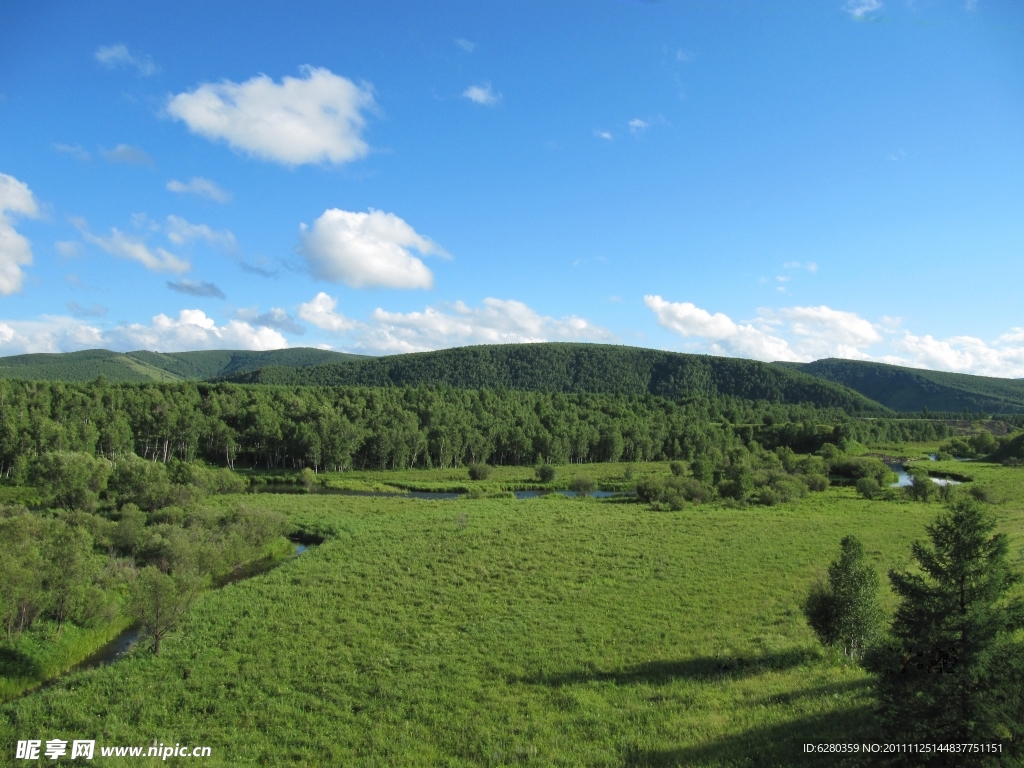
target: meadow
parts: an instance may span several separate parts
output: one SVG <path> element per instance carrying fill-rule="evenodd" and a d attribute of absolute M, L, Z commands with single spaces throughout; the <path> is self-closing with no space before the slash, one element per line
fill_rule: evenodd
<path fill-rule="evenodd" d="M 157 658 L 141 647 L 114 665 L 68 676 L 44 689 L 0 706 L 0 742 L 29 738 L 96 739 L 102 744 L 188 743 L 213 747 L 206 765 L 676 765 L 711 766 L 840 764 L 801 753 L 803 743 L 878 740 L 870 709 L 870 676 L 817 643 L 799 609 L 809 586 L 836 555 L 843 535 L 857 534 L 879 572 L 908 565 L 910 544 L 941 509 L 940 504 L 863 500 L 850 488 L 833 488 L 775 507 L 731 507 L 720 502 L 663 513 L 626 499 L 491 498 L 432 501 L 319 494 L 245 497 L 248 502 L 288 515 L 296 533 L 325 539 L 320 546 L 266 574 L 204 594 Z M 1024 539 L 1024 471 L 995 465 L 956 465 L 996 491 L 994 510 L 1017 550 Z M 624 466 L 588 465 L 607 484 L 619 482 Z M 438 485 L 455 480 L 434 475 L 419 482 Z M 517 482 L 498 473 L 489 482 Z"/>

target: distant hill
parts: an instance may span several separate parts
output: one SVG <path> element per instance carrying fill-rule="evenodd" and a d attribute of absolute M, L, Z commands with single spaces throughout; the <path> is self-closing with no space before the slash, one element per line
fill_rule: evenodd
<path fill-rule="evenodd" d="M 215 350 L 173 353 L 162 353 L 143 351 L 120 353 L 100 349 L 69 353 L 43 354 L 29 354 L 0 358 L 0 378 L 37 380 L 90 381 L 101 375 L 111 382 L 129 382 L 203 380 L 249 371 L 268 365 L 296 367 L 357 359 L 361 356 L 309 348 L 295 348 L 260 352 Z"/>
<path fill-rule="evenodd" d="M 725 394 L 752 400 L 764 399 L 784 403 L 810 403 L 823 407 L 839 407 L 852 414 L 885 414 L 886 408 L 845 387 L 794 370 L 750 360 L 675 353 L 656 350 L 608 345 L 563 343 L 472 346 L 431 352 L 364 358 L 300 368 L 273 366 L 225 375 L 220 379 L 241 383 L 297 385 L 361 385 L 366 386 L 445 385 L 460 389 L 501 388 L 517 390 L 638 394 L 649 393 L 673 398 L 693 394 Z"/>
<path fill-rule="evenodd" d="M 808 363 L 775 363 L 775 365 L 801 371 L 848 387 L 896 411 L 919 412 L 925 407 L 934 412 L 962 412 L 965 408 L 973 413 L 981 410 L 991 413 L 1024 413 L 1024 380 L 1006 379 L 917 369 L 870 362 L 830 358 Z"/>

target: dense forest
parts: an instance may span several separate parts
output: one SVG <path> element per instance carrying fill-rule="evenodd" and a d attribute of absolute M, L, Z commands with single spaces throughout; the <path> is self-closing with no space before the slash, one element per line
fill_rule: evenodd
<path fill-rule="evenodd" d="M 919 412 L 925 409 L 934 412 L 977 412 L 982 411 L 1005 414 L 1024 414 L 1024 380 L 1016 380 L 909 368 L 879 363 L 830 358 L 808 363 L 777 363 L 851 388 L 895 411 Z"/>
<path fill-rule="evenodd" d="M 298 367 L 359 358 L 361 356 L 310 348 L 296 348 L 267 351 L 214 350 L 168 353 L 141 351 L 121 353 L 98 349 L 67 353 L 45 353 L 18 355 L 0 358 L 0 378 L 34 380 L 51 380 L 85 382 L 93 380 L 102 375 L 109 381 L 128 382 L 205 380 L 273 365 Z"/>
<path fill-rule="evenodd" d="M 635 395 L 651 394 L 670 398 L 726 395 L 743 399 L 787 403 L 811 403 L 823 408 L 840 408 L 851 414 L 886 416 L 890 411 L 846 387 L 781 367 L 750 360 L 676 353 L 632 347 L 571 343 L 488 345 L 356 360 L 299 368 L 272 366 L 223 377 L 232 382 L 288 385 L 397 387 L 427 385 L 443 385 L 459 389 L 501 389 L 571 393 L 597 393 Z"/>
<path fill-rule="evenodd" d="M 746 400 L 726 396 L 671 399 L 652 395 L 576 394 L 498 390 L 467 391 L 441 387 L 281 387 L 185 382 L 169 384 L 113 384 L 99 380 L 88 384 L 0 381 L 0 476 L 21 483 L 36 458 L 53 451 L 79 452 L 112 460 L 133 454 L 159 462 L 204 460 L 224 467 L 315 469 L 449 467 L 479 463 L 516 464 L 685 459 L 722 452 L 734 444 L 755 440 L 767 447 L 787 446 L 799 451 L 817 450 L 824 442 L 941 439 L 951 431 L 942 421 L 897 419 L 851 419 L 842 409 Z"/>

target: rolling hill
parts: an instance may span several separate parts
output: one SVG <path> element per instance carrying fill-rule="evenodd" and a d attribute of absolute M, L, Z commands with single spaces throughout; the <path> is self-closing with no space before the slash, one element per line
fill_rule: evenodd
<path fill-rule="evenodd" d="M 294 348 L 261 352 L 216 350 L 173 353 L 162 353 L 143 351 L 120 353 L 99 349 L 69 353 L 29 354 L 0 358 L 0 378 L 36 380 L 90 381 L 101 375 L 111 382 L 131 382 L 203 380 L 244 372 L 271 365 L 297 367 L 355 359 L 361 356 L 309 348 Z"/>
<path fill-rule="evenodd" d="M 925 408 L 935 412 L 985 411 L 989 413 L 1024 413 L 1024 380 L 1006 379 L 910 368 L 878 363 L 830 358 L 808 363 L 775 363 L 774 365 L 800 371 L 850 388 L 896 411 L 907 412 L 918 412 Z"/>
<path fill-rule="evenodd" d="M 839 407 L 852 414 L 885 414 L 887 409 L 849 389 L 807 374 L 766 363 L 742 359 L 685 354 L 621 346 L 567 343 L 526 344 L 473 346 L 429 352 L 356 359 L 298 368 L 276 365 L 220 376 L 220 380 L 242 383 L 286 385 L 361 385 L 365 386 L 444 385 L 459 389 L 502 388 L 515 390 L 639 394 L 646 393 L 674 398 L 692 394 L 724 394 L 751 400 L 763 399 L 787 403 L 811 403 L 823 407 Z"/>

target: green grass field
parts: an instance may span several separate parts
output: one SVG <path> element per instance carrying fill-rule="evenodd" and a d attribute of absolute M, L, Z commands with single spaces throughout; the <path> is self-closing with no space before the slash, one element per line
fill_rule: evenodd
<path fill-rule="evenodd" d="M 325 543 L 270 573 L 205 594 L 159 658 L 140 650 L 111 666 L 74 675 L 0 707 L 1 763 L 12 758 L 15 739 L 88 738 L 103 744 L 187 743 L 213 747 L 203 765 L 429 766 L 512 765 L 837 765 L 838 760 L 803 756 L 803 743 L 878 740 L 870 714 L 870 676 L 819 647 L 798 609 L 810 583 L 836 555 L 842 535 L 858 534 L 879 571 L 909 563 L 909 547 L 941 509 L 940 504 L 864 501 L 849 488 L 833 488 L 788 506 L 732 508 L 717 504 L 659 513 L 633 501 L 563 498 L 432 501 L 316 495 L 263 495 L 245 500 L 285 512 L 300 532 L 328 534 Z M 971 473 L 1007 497 L 993 509 L 1019 549 L 1024 531 L 1024 470 L 972 463 Z M 610 483 L 622 470 L 604 466 Z"/>

